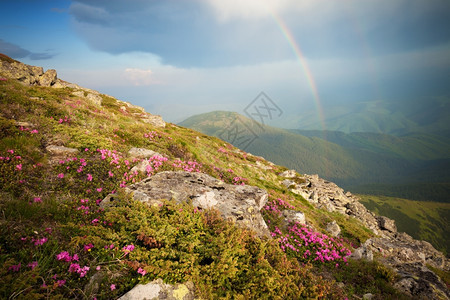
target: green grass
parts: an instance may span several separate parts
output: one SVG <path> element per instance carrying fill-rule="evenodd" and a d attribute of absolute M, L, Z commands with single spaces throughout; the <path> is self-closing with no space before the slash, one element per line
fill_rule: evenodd
<path fill-rule="evenodd" d="M 428 241 L 438 249 L 446 253 L 450 253 L 450 241 L 447 239 L 450 234 L 450 203 L 429 202 L 415 201 L 405 199 L 382 196 L 366 195 L 357 195 L 361 198 L 360 202 L 364 204 L 367 208 L 380 215 L 386 216 L 395 220 L 397 225 L 398 231 L 409 233 L 414 238 Z"/>

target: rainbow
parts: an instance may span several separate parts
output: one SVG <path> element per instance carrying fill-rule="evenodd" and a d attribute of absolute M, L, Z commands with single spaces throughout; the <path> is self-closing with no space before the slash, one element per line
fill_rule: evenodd
<path fill-rule="evenodd" d="M 269 9 L 269 13 L 273 18 L 281 32 L 287 41 L 295 55 L 300 65 L 302 70 L 305 75 L 313 96 L 320 123 L 324 132 L 326 129 L 325 120 L 322 106 L 318 90 L 313 75 L 301 50 L 293 35 L 289 29 L 284 21 L 278 16 L 274 10 Z"/>
<path fill-rule="evenodd" d="M 319 121 L 321 125 L 322 129 L 322 138 L 327 142 L 326 126 L 323 109 L 320 98 L 316 83 L 313 75 L 301 50 L 292 33 L 289 29 L 284 21 L 277 15 L 275 11 L 269 10 L 270 13 L 276 23 L 278 27 L 290 46 L 296 57 L 306 78 L 314 99 Z M 324 174 L 320 175 L 326 177 L 331 175 L 331 163 L 328 158 L 328 154 L 325 154 L 323 158 L 324 166 L 325 167 Z M 324 149 L 325 153 L 329 153 L 332 150 L 327 147 Z"/>

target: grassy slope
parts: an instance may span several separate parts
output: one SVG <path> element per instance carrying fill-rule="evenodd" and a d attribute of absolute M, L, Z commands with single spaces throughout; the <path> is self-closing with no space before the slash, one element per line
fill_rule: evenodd
<path fill-rule="evenodd" d="M 401 297 L 391 286 L 392 274 L 376 263 L 354 262 L 336 269 L 335 262 L 327 264 L 311 261 L 296 253 L 284 253 L 275 241 L 261 241 L 251 233 L 225 221 L 212 211 L 199 212 L 189 205 L 175 205 L 169 201 L 161 207 L 149 207 L 133 201 L 122 193 L 122 187 L 145 178 L 146 174 L 129 174 L 130 168 L 139 162 L 127 159 L 126 154 L 131 147 L 143 147 L 157 151 L 168 159 L 155 172 L 166 170 L 180 170 L 179 164 L 196 163 L 201 171 L 232 184 L 236 175 L 246 183 L 267 189 L 270 194 L 269 202 L 276 210 L 263 211 L 272 231 L 277 224 L 284 231 L 277 210 L 288 206 L 303 211 L 316 230 L 320 232 L 329 221 L 336 220 L 343 230 L 344 245 L 359 244 L 372 235 L 353 219 L 315 209 L 299 196 L 290 193 L 281 185 L 277 174 L 286 168 L 276 166 L 268 171 L 260 168 L 256 162 L 267 166 L 266 161 L 239 152 L 232 146 L 216 138 L 170 124 L 164 129 L 154 127 L 141 121 L 137 115 L 140 111 L 133 108 L 120 109 L 122 105 L 113 98 L 104 96 L 102 107 L 98 107 L 83 99 L 73 96 L 71 88 L 59 89 L 24 86 L 13 80 L 0 80 L 0 212 L 0 298 L 90 298 L 107 299 L 116 298 L 138 283 L 145 283 L 159 277 L 170 283 L 193 281 L 200 296 L 207 299 L 222 297 L 249 299 L 274 296 L 294 297 L 342 298 L 344 293 L 361 295 L 369 291 L 383 298 Z M 51 143 L 79 149 L 79 154 L 55 163 L 45 147 Z M 99 209 L 96 203 L 112 191 L 118 191 L 116 206 L 105 211 Z M 317 269 L 344 282 L 344 289 L 316 275 Z M 16 121 L 31 123 L 24 127 L 16 126 Z M 349 275 L 356 273 L 360 275 L 356 280 Z M 89 281 L 95 281 L 98 286 L 90 285 Z M 368 279 L 362 282 L 361 276 Z"/>
<path fill-rule="evenodd" d="M 450 203 L 426 202 L 409 200 L 405 199 L 382 196 L 366 195 L 359 195 L 361 202 L 369 209 L 380 215 L 386 216 L 395 220 L 398 230 L 405 232 L 417 239 L 430 241 L 435 247 L 446 253 L 450 253 L 450 242 L 448 238 L 450 235 Z"/>

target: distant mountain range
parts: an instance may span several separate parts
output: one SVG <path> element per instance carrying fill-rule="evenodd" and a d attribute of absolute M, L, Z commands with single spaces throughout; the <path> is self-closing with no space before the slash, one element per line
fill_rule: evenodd
<path fill-rule="evenodd" d="M 205 134 L 216 136 L 254 154 L 262 156 L 269 160 L 307 174 L 317 174 L 355 192 L 402 197 L 415 200 L 448 202 L 450 189 L 450 138 L 440 135 L 421 132 L 396 135 L 363 132 L 357 133 L 347 133 L 336 131 L 302 130 L 288 130 L 263 125 L 234 112 L 216 111 L 191 117 L 180 123 L 179 125 L 197 130 Z"/>
<path fill-rule="evenodd" d="M 450 111 L 450 98 L 446 97 L 435 97 L 437 98 L 398 100 L 400 101 L 372 101 L 352 103 L 351 105 L 341 104 L 323 104 L 323 120 L 319 120 L 317 116 L 317 110 L 305 108 L 300 111 L 296 111 L 294 116 L 287 111 L 282 118 L 274 120 L 271 124 L 277 127 L 284 128 L 294 128 L 304 130 L 321 130 L 340 131 L 345 133 L 360 132 L 367 132 L 382 133 L 394 135 L 402 135 L 413 132 L 418 132 L 450 137 L 450 123 L 449 119 Z"/>

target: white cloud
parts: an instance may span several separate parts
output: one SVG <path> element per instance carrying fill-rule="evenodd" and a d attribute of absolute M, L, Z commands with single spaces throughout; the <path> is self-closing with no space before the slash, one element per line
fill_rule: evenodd
<path fill-rule="evenodd" d="M 150 69 L 146 70 L 141 69 L 137 68 L 128 68 L 124 70 L 124 77 L 132 84 L 136 86 L 159 84 L 163 82 L 154 79 L 153 73 Z"/>

